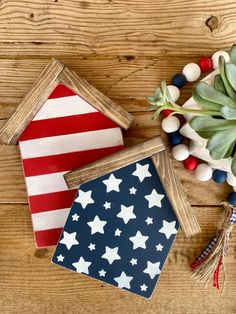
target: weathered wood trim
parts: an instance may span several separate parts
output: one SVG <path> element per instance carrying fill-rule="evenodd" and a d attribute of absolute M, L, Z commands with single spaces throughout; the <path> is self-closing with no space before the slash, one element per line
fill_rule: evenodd
<path fill-rule="evenodd" d="M 99 177 L 121 168 L 135 162 L 151 156 L 160 152 L 164 150 L 165 146 L 160 137 L 157 137 L 141 143 L 132 147 L 122 150 L 116 153 L 103 158 L 97 161 L 91 163 L 81 168 L 67 173 L 64 176 L 65 179 L 69 188 L 77 188 L 82 184 L 91 180 Z"/>
<path fill-rule="evenodd" d="M 152 156 L 152 160 L 162 182 L 166 192 L 172 205 L 181 226 L 186 236 L 188 237 L 192 236 L 201 232 L 201 229 L 191 206 L 186 197 L 185 193 L 181 184 L 177 176 L 174 168 L 169 158 L 167 150 L 166 150 Z"/>
<path fill-rule="evenodd" d="M 57 77 L 64 67 L 62 63 L 57 60 L 53 58 L 47 65 L 36 80 L 30 90 L 26 95 L 18 106 L 15 111 L 12 115 L 7 121 L 0 131 L 0 142 L 7 144 L 16 144 L 19 136 L 38 111 L 42 106 L 46 100 L 58 83 Z"/>
<path fill-rule="evenodd" d="M 72 71 L 67 67 L 65 67 L 58 77 L 61 82 L 76 93 L 86 101 L 94 107 L 116 123 L 125 130 L 129 128 L 131 124 L 134 119 L 134 117 L 121 107 L 114 102 L 109 98 L 101 92 L 97 90 L 94 86 L 90 84 L 84 79 L 80 77 L 73 71 Z"/>

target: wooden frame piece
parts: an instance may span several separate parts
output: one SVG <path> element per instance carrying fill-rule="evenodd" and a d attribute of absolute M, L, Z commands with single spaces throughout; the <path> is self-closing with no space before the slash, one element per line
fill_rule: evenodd
<path fill-rule="evenodd" d="M 160 137 L 156 137 L 154 138 L 101 159 L 79 169 L 70 172 L 64 175 L 66 181 L 69 188 L 77 188 L 82 184 L 119 169 L 130 164 L 141 160 L 147 157 L 151 157 L 153 163 L 165 189 L 174 210 L 181 226 L 186 236 L 189 237 L 201 232 L 201 230 L 192 208 L 185 195 L 182 185 L 178 179 L 174 168 L 170 160 L 165 146 Z"/>
<path fill-rule="evenodd" d="M 134 118 L 134 117 L 125 110 L 95 88 L 84 79 L 79 77 L 74 71 L 72 71 L 61 62 L 53 58 L 44 69 L 34 83 L 32 87 L 17 107 L 15 111 L 7 121 L 0 131 L 0 142 L 7 144 L 16 144 L 19 137 L 29 123 L 43 105 L 58 83 L 62 83 L 63 84 L 72 90 L 79 96 L 116 123 L 124 129 L 128 129 Z"/>

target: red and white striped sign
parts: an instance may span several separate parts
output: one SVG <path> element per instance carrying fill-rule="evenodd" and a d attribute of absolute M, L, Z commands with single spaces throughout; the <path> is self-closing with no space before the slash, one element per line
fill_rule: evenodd
<path fill-rule="evenodd" d="M 28 125 L 19 138 L 19 145 L 21 153 L 30 209 L 32 217 L 33 226 L 37 247 L 43 247 L 56 245 L 65 222 L 77 190 L 69 190 L 64 180 L 63 175 L 67 172 L 75 169 L 95 160 L 117 151 L 123 148 L 123 139 L 121 129 L 112 121 L 93 107 L 72 91 L 60 83 L 55 89 L 31 122 Z"/>

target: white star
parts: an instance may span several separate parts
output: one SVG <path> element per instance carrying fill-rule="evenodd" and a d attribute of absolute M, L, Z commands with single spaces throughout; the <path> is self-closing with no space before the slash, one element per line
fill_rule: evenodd
<path fill-rule="evenodd" d="M 129 238 L 132 243 L 133 241 L 133 249 L 141 248 L 145 249 L 146 248 L 146 244 L 145 242 L 150 238 L 147 236 L 143 236 L 140 231 L 137 231 L 136 235 L 134 236 Z"/>
<path fill-rule="evenodd" d="M 105 269 L 103 269 L 99 271 L 99 276 L 101 277 L 105 277 L 106 273 L 107 272 L 103 270 Z"/>
<path fill-rule="evenodd" d="M 148 171 L 149 167 L 149 164 L 143 165 L 142 165 L 138 163 L 136 163 L 136 170 L 131 174 L 138 177 L 140 181 L 140 182 L 144 182 L 143 181 L 146 177 L 150 177 L 152 176 L 150 172 Z"/>
<path fill-rule="evenodd" d="M 141 291 L 145 291 L 146 293 L 148 286 L 144 284 L 140 286 Z"/>
<path fill-rule="evenodd" d="M 108 260 L 109 264 L 111 264 L 116 260 L 120 260 L 121 258 L 118 253 L 118 247 L 112 248 L 111 248 L 107 246 L 106 245 L 105 250 L 106 250 L 104 254 L 101 257 Z"/>
<path fill-rule="evenodd" d="M 96 250 L 95 249 L 95 244 L 91 243 L 90 244 L 88 247 L 90 251 Z"/>
<path fill-rule="evenodd" d="M 172 235 L 177 233 L 178 231 L 175 227 L 176 221 L 174 221 L 170 222 L 170 223 L 164 220 L 163 221 L 163 226 L 159 231 L 160 233 L 164 233 L 167 239 L 169 239 L 171 236 Z"/>
<path fill-rule="evenodd" d="M 57 257 L 57 261 L 59 262 L 63 262 L 65 257 L 61 254 L 58 256 Z"/>
<path fill-rule="evenodd" d="M 133 213 L 134 207 L 135 206 L 131 206 L 127 207 L 125 205 L 121 205 L 121 210 L 117 215 L 117 217 L 122 218 L 120 219 L 124 219 L 123 220 L 126 225 L 128 223 L 130 219 L 135 219 L 136 217 L 137 216 Z"/>
<path fill-rule="evenodd" d="M 78 221 L 78 220 L 80 216 L 79 216 L 75 213 L 76 214 L 72 215 L 72 220 L 74 221 Z"/>
<path fill-rule="evenodd" d="M 130 263 L 133 265 L 131 266 L 137 265 L 137 259 L 132 258 L 130 261 Z"/>
<path fill-rule="evenodd" d="M 70 250 L 73 245 L 78 245 L 79 243 L 76 239 L 76 232 L 71 233 L 71 234 L 66 232 L 65 230 L 63 233 L 63 239 L 60 240 L 60 243 L 66 245 L 67 249 Z"/>
<path fill-rule="evenodd" d="M 118 191 L 120 191 L 119 186 L 122 181 L 122 179 L 117 179 L 112 173 L 109 178 L 106 180 L 101 181 L 106 185 L 107 188 L 106 191 L 108 193 L 112 191 L 120 192 Z"/>
<path fill-rule="evenodd" d="M 153 224 L 153 218 L 147 217 L 148 218 L 144 221 L 148 224 L 146 225 Z"/>
<path fill-rule="evenodd" d="M 85 209 L 88 204 L 93 204 L 94 202 L 94 201 L 91 197 L 92 192 L 91 190 L 86 192 L 83 191 L 79 189 L 79 194 L 77 198 L 76 197 L 75 202 L 80 203 L 83 209 Z"/>
<path fill-rule="evenodd" d="M 157 275 L 161 273 L 160 266 L 160 262 L 154 263 L 153 263 L 149 261 L 147 263 L 147 267 L 143 272 L 147 274 L 149 274 L 149 275 L 151 278 L 152 279 Z"/>
<path fill-rule="evenodd" d="M 132 194 L 136 194 L 137 190 L 137 189 L 133 187 L 129 189 L 131 195 Z"/>
<path fill-rule="evenodd" d="M 103 205 L 105 209 L 107 209 L 111 208 L 111 203 L 110 203 L 106 201 Z"/>
<path fill-rule="evenodd" d="M 129 276 L 128 277 L 124 271 L 122 271 L 121 275 L 118 277 L 114 278 L 114 280 L 118 283 L 118 287 L 121 288 L 125 288 L 130 289 L 130 282 L 132 281 L 133 277 Z"/>
<path fill-rule="evenodd" d="M 74 263 L 72 263 L 72 267 L 73 266 L 75 267 L 77 272 L 88 274 L 89 274 L 89 268 L 88 270 L 89 266 L 93 263 L 85 261 L 83 257 L 80 257 L 79 261 Z"/>
<path fill-rule="evenodd" d="M 91 230 L 91 234 L 99 233 L 104 234 L 104 227 L 107 223 L 107 221 L 104 221 L 100 220 L 98 216 L 96 215 L 93 221 L 88 222 L 87 224 L 90 226 Z"/>
<path fill-rule="evenodd" d="M 157 245 L 156 246 L 156 251 L 162 251 L 163 247 L 160 243 Z"/>
<path fill-rule="evenodd" d="M 164 197 L 164 195 L 160 194 L 159 195 L 155 189 L 153 189 L 151 193 L 151 194 L 145 196 L 145 199 L 147 199 L 149 204 L 148 205 L 149 208 L 151 208 L 155 206 L 156 206 L 161 208 L 162 206 L 161 202 Z"/>
<path fill-rule="evenodd" d="M 122 232 L 118 227 L 115 231 L 115 236 L 120 236 Z"/>

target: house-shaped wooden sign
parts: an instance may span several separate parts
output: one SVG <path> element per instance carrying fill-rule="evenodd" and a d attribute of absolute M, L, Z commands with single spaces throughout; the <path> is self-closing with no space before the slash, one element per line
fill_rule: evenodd
<path fill-rule="evenodd" d="M 121 128 L 128 129 L 133 119 L 131 115 L 83 79 L 79 77 L 67 67 L 59 61 L 52 59 L 40 75 L 0 132 L 0 141 L 8 145 L 19 143 L 20 150 L 28 195 L 29 204 L 37 247 L 44 247 L 56 244 L 67 217 L 70 208 L 76 193 L 76 189 L 69 190 L 62 176 L 67 172 L 100 158 L 123 149 L 123 140 Z"/>
<path fill-rule="evenodd" d="M 189 203 L 186 198 L 181 185 L 177 178 L 161 138 L 157 137 L 135 146 L 112 154 L 79 169 L 68 173 L 64 176 L 69 187 L 73 189 L 79 187 L 52 260 L 56 264 L 77 272 L 82 273 L 115 286 L 146 297 L 150 297 L 164 265 L 167 256 L 177 233 L 180 224 L 186 235 L 191 236 L 201 231 Z"/>

